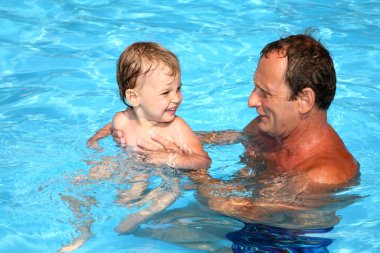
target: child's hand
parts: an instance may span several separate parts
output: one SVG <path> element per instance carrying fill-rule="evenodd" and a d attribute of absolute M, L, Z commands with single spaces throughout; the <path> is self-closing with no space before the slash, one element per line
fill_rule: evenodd
<path fill-rule="evenodd" d="M 122 130 L 114 129 L 112 125 L 111 129 L 113 140 L 119 144 L 117 145 L 119 145 L 124 148 L 126 147 L 126 140 L 124 134 Z"/>

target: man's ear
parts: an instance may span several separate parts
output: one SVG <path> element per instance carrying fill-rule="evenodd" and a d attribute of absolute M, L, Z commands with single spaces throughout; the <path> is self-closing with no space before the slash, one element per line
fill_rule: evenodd
<path fill-rule="evenodd" d="M 298 102 L 298 104 L 299 112 L 302 114 L 309 112 L 311 110 L 315 103 L 315 94 L 313 90 L 311 88 L 307 87 L 308 88 L 304 88 L 299 94 L 297 98 Z"/>
<path fill-rule="evenodd" d="M 139 98 L 139 94 L 133 89 L 127 89 L 125 93 L 125 97 L 129 104 L 133 107 L 137 107 L 140 103 Z"/>

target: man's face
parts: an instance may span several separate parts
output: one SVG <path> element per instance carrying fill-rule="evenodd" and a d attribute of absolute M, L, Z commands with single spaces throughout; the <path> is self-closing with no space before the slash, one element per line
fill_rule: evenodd
<path fill-rule="evenodd" d="M 299 121 L 298 106 L 297 100 L 289 101 L 290 94 L 290 90 L 285 81 L 285 72 L 287 65 L 287 58 L 280 53 L 272 52 L 267 55 L 267 57 L 263 56 L 260 60 L 254 75 L 254 83 L 255 87 L 250 96 L 248 102 L 249 107 L 255 107 L 258 114 L 258 126 L 261 131 L 275 138 L 280 139 L 286 138 L 296 127 Z"/>

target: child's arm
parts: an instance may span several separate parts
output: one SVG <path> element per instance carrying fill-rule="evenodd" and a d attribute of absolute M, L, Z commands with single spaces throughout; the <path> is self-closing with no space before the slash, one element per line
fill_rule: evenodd
<path fill-rule="evenodd" d="M 127 121 L 125 115 L 122 115 L 127 111 L 122 111 L 115 114 L 112 121 L 108 123 L 96 132 L 87 142 L 87 146 L 91 148 L 97 148 L 98 146 L 98 141 L 103 138 L 104 138 L 112 134 L 112 136 L 115 142 L 122 147 L 126 147 L 126 134 L 121 130 L 126 128 L 125 127 Z"/>
<path fill-rule="evenodd" d="M 173 122 L 172 131 L 174 138 L 174 142 L 171 141 L 156 133 L 152 133 L 151 139 L 164 148 L 158 150 L 154 146 L 143 140 L 139 140 L 137 143 L 138 148 L 135 150 L 145 156 L 145 161 L 150 163 L 159 164 L 165 164 L 174 168 L 192 170 L 210 168 L 211 160 L 203 148 L 201 143 L 195 134 L 182 118 L 176 117 L 175 122 Z"/>
<path fill-rule="evenodd" d="M 125 129 L 127 129 L 128 120 L 126 115 L 127 111 L 126 109 L 125 111 L 121 111 L 116 113 L 113 118 L 111 123 L 110 121 L 113 140 L 117 142 L 117 144 L 124 148 L 126 147 L 127 143 L 127 136 L 125 132 Z"/>
<path fill-rule="evenodd" d="M 112 133 L 112 126 L 111 122 L 110 122 L 96 132 L 87 142 L 87 146 L 91 148 L 97 148 L 98 146 L 98 141 L 101 139 L 106 137 Z"/>

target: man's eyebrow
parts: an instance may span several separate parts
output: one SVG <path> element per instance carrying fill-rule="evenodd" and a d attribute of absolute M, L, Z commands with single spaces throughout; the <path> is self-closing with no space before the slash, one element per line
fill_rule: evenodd
<path fill-rule="evenodd" d="M 271 92 L 270 91 L 263 88 L 259 85 L 256 83 L 254 83 L 255 87 L 256 87 L 265 93 L 271 94 Z"/>

